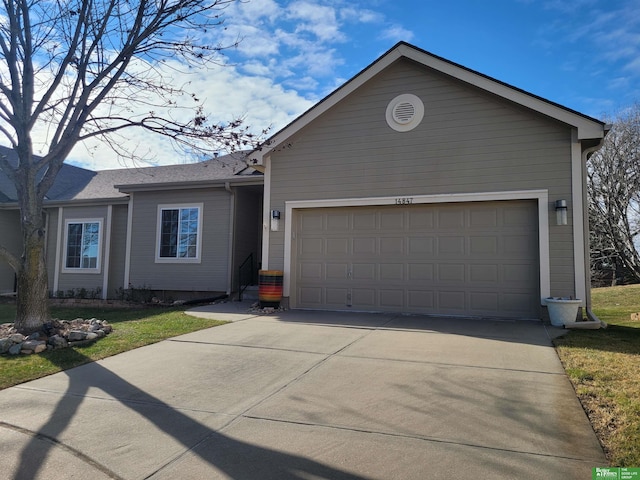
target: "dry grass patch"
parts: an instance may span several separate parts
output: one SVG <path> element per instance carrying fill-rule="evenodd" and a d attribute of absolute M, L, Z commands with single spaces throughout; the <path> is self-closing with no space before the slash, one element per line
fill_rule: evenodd
<path fill-rule="evenodd" d="M 640 312 L 640 285 L 593 289 L 594 312 L 603 320 L 609 323 L 609 329 L 593 331 L 571 331 L 567 335 L 556 340 L 556 347 L 566 371 L 604 449 L 611 466 L 640 467 L 640 321 L 631 321 L 631 313 Z"/>

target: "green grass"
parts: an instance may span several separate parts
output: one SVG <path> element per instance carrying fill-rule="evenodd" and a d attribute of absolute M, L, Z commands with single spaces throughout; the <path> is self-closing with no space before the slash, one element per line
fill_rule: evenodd
<path fill-rule="evenodd" d="M 59 319 L 96 318 L 108 321 L 113 327 L 113 332 L 106 337 L 88 346 L 49 351 L 38 355 L 0 356 L 0 389 L 18 384 L 136 348 L 158 342 L 164 339 L 206 328 L 220 325 L 227 322 L 197 318 L 184 314 L 182 310 L 157 308 L 135 309 L 57 308 L 52 308 L 52 316 Z M 15 305 L 0 304 L 0 323 L 13 323 L 15 316 Z"/>
<path fill-rule="evenodd" d="M 594 313 L 610 325 L 606 330 L 571 331 L 567 335 L 556 340 L 556 347 L 566 371 L 604 449 L 611 466 L 640 467 L 640 321 L 631 320 L 631 313 L 640 313 L 640 285 L 593 289 L 592 293 Z"/>

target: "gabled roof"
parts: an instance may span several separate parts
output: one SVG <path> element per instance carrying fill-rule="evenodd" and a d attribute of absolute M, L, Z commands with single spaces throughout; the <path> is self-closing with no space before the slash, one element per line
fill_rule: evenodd
<path fill-rule="evenodd" d="M 196 187 L 202 185 L 223 184 L 227 182 L 234 183 L 262 183 L 262 176 L 252 168 L 247 166 L 245 159 L 246 152 L 238 152 L 202 162 L 175 165 L 139 168 L 135 167 L 111 170 L 93 171 L 73 166 L 65 163 L 46 197 L 45 202 L 51 203 L 70 202 L 92 202 L 105 200 L 114 201 L 126 201 L 129 192 L 136 190 L 152 190 L 178 188 Z M 0 171 L 0 203 L 13 203 L 17 201 L 15 187 L 4 172 Z M 0 154 L 5 156 L 11 164 L 17 165 L 17 157 L 14 151 L 7 147 L 0 146 Z"/>
<path fill-rule="evenodd" d="M 261 166 L 263 158 L 293 135 L 401 58 L 407 58 L 442 73 L 525 107 L 576 128 L 579 140 L 591 140 L 604 138 L 605 132 L 605 124 L 598 120 L 525 91 L 435 55 L 405 42 L 399 42 L 381 57 L 343 85 L 275 134 L 258 149 L 249 155 L 250 162 Z"/>

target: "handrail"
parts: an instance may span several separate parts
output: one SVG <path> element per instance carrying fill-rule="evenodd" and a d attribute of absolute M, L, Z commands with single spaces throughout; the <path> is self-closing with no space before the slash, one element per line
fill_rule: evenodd
<path fill-rule="evenodd" d="M 242 301 L 242 295 L 245 289 L 249 286 L 255 284 L 253 252 L 243 261 L 238 270 L 238 301 Z"/>

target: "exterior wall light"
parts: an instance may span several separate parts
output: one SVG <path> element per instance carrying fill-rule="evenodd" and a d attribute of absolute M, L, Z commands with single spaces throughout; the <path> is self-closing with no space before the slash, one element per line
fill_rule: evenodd
<path fill-rule="evenodd" d="M 278 210 L 272 210 L 271 213 L 271 231 L 275 231 L 273 232 L 279 231 L 279 227 L 281 215 L 281 212 Z"/>
<path fill-rule="evenodd" d="M 568 221 L 567 220 L 567 200 L 557 200 L 555 203 L 557 225 L 567 225 Z"/>

